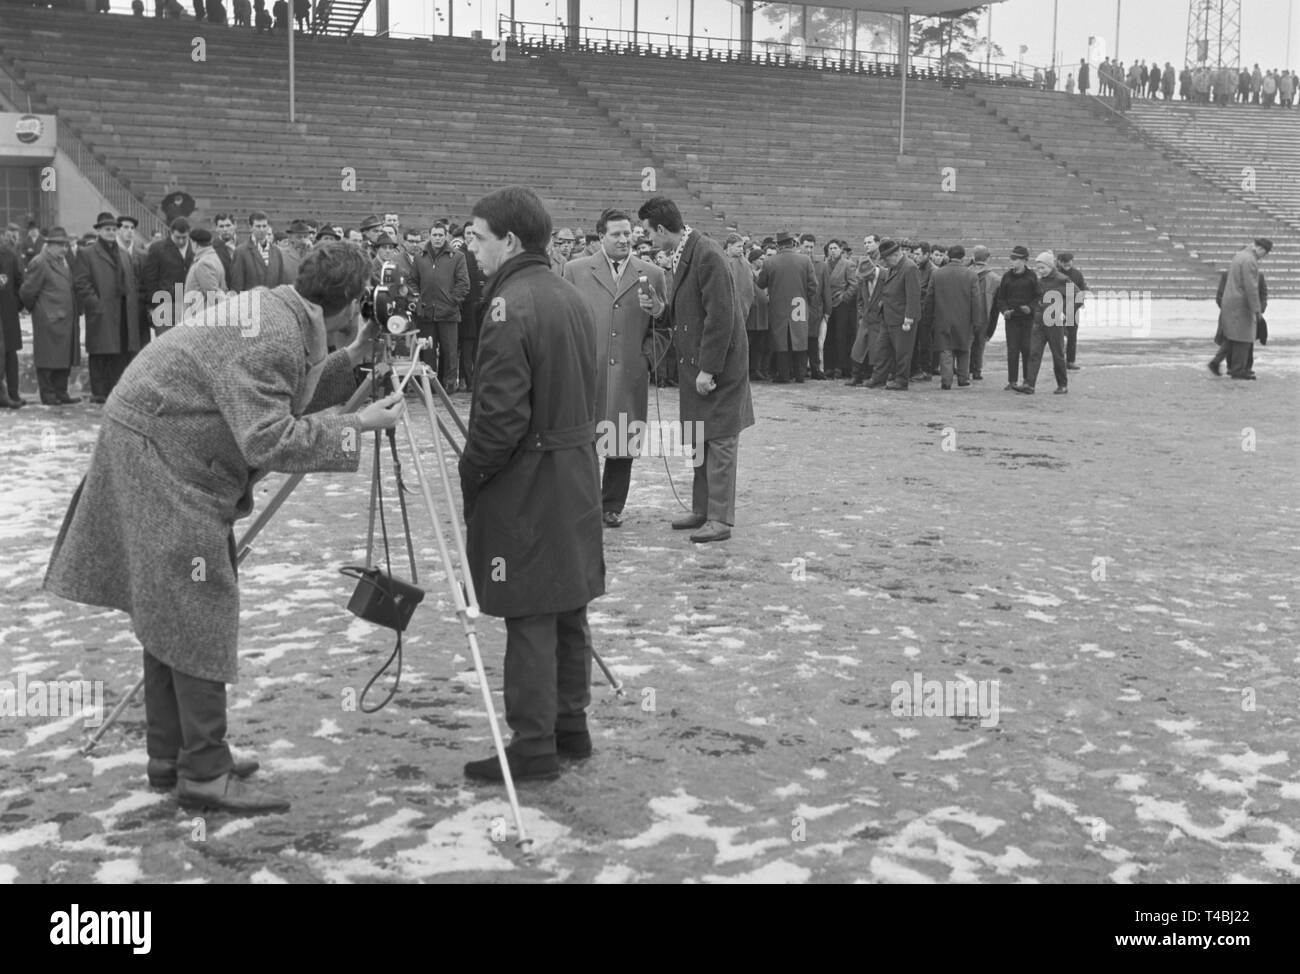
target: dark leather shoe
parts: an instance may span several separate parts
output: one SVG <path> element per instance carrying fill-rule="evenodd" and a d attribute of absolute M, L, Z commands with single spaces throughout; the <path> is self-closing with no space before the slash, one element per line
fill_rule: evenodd
<path fill-rule="evenodd" d="M 867 383 L 866 382 L 866 387 L 872 389 L 885 387 L 887 384 L 886 380 L 873 380 Z"/>
<path fill-rule="evenodd" d="M 40 404 L 46 406 L 58 406 L 63 404 L 63 401 L 57 398 L 42 397 L 40 400 Z"/>
<path fill-rule="evenodd" d="M 972 383 L 969 381 L 963 382 L 958 380 L 957 385 L 960 388 L 969 387 Z"/>
<path fill-rule="evenodd" d="M 1035 391 L 1034 386 L 1028 385 L 1015 386 L 1015 391 L 1019 393 L 1030 395 L 1034 394 Z"/>
<path fill-rule="evenodd" d="M 941 384 L 941 390 L 952 390 L 952 384 Z"/>
<path fill-rule="evenodd" d="M 983 379 L 982 373 L 978 372 L 973 372 L 970 378 L 974 381 L 982 381 Z"/>
<path fill-rule="evenodd" d="M 5 396 L 6 397 L 0 397 L 0 408 L 13 409 L 19 409 L 23 404 L 18 401 Z"/>
<path fill-rule="evenodd" d="M 1061 387 L 1057 387 L 1054 391 L 1054 395 L 1063 395 L 1068 393 L 1068 388 L 1063 386 Z"/>
<path fill-rule="evenodd" d="M 106 397 L 96 396 L 92 396 L 89 401 L 93 404 L 98 404 L 103 405 L 106 401 Z"/>
<path fill-rule="evenodd" d="M 1212 360 L 1207 363 L 1207 367 L 1214 375 L 1218 376 L 1222 375 L 1221 367 L 1220 363 Z"/>
<path fill-rule="evenodd" d="M 562 759 L 582 760 L 591 756 L 593 750 L 591 737 L 589 731 L 562 731 L 556 730 L 556 740 L 557 754 Z"/>
<path fill-rule="evenodd" d="M 191 779 L 180 779 L 177 788 L 177 798 L 181 807 L 189 809 L 213 809 L 239 813 L 287 812 L 291 806 L 288 800 L 254 788 L 233 774 L 227 774 L 208 781 L 195 781 Z"/>
<path fill-rule="evenodd" d="M 813 371 L 810 376 L 813 380 L 822 381 L 827 380 L 827 375 L 820 371 Z"/>
<path fill-rule="evenodd" d="M 1066 367 L 1070 371 L 1077 371 L 1082 368 L 1076 364 L 1072 363 L 1068 363 Z"/>
<path fill-rule="evenodd" d="M 620 513 L 612 511 L 605 511 L 602 516 L 602 522 L 606 527 L 615 528 L 621 527 L 623 523 L 623 518 Z"/>
<path fill-rule="evenodd" d="M 705 521 L 699 530 L 690 535 L 690 540 L 695 543 L 706 543 L 729 540 L 731 536 L 731 530 L 729 526 L 721 522 L 715 521 Z"/>
<path fill-rule="evenodd" d="M 672 530 L 693 530 L 702 526 L 707 520 L 707 516 L 700 514 L 693 513 L 678 518 L 672 521 Z"/>
<path fill-rule="evenodd" d="M 865 383 L 863 379 L 859 378 L 855 378 L 850 381 L 846 382 L 845 385 L 853 387 L 863 386 Z"/>
<path fill-rule="evenodd" d="M 932 377 L 929 373 L 923 372 L 912 374 L 911 379 L 913 381 L 931 381 Z"/>
<path fill-rule="evenodd" d="M 555 753 L 532 756 L 523 756 L 515 754 L 508 747 L 505 752 L 513 781 L 538 780 L 554 780 L 560 773 L 558 757 Z M 499 783 L 504 781 L 498 758 L 494 755 L 489 758 L 464 764 L 464 772 L 467 777 L 476 780 Z"/>
<path fill-rule="evenodd" d="M 150 786 L 156 788 L 171 788 L 176 786 L 178 781 L 177 768 L 177 761 L 168 759 L 149 758 L 147 768 L 147 775 Z M 249 760 L 245 761 L 235 760 L 233 766 L 232 773 L 238 778 L 245 778 L 255 773 L 260 767 L 258 762 Z"/>
<path fill-rule="evenodd" d="M 1016 383 L 1009 383 L 1004 387 L 1004 391 L 1018 391 L 1020 386 Z"/>

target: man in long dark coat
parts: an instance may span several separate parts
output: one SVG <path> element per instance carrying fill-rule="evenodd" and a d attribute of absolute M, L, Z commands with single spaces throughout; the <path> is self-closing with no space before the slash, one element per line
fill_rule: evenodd
<path fill-rule="evenodd" d="M 649 372 L 658 355 L 652 317 L 641 308 L 635 297 L 641 276 L 657 294 L 666 294 L 663 270 L 630 254 L 631 217 L 622 211 L 611 209 L 603 211 L 596 224 L 603 248 L 596 255 L 568 260 L 560 276 L 576 287 L 588 303 L 596 329 L 596 391 L 597 453 L 605 458 L 601 492 L 602 520 L 607 527 L 620 528 L 630 485 L 633 459 L 644 446 L 644 436 L 636 433 L 637 428 L 643 429 L 648 416 Z"/>
<path fill-rule="evenodd" d="M 20 324 L 21 307 L 19 293 L 24 277 L 24 263 L 19 252 L 9 241 L 0 242 L 0 367 L 0 408 L 18 408 L 27 403 L 19 394 L 19 374 L 18 353 L 22 343 Z"/>
<path fill-rule="evenodd" d="M 931 281 L 934 315 L 934 345 L 940 356 L 941 389 L 952 389 L 955 366 L 958 387 L 970 386 L 970 353 L 975 333 L 986 328 L 987 316 L 980 296 L 978 273 L 962 262 L 966 255 L 964 246 L 954 245 L 947 249 L 948 262 L 934 270 Z"/>
<path fill-rule="evenodd" d="M 46 237 L 44 249 L 30 261 L 20 294 L 23 304 L 31 310 L 35 366 L 41 403 L 45 405 L 65 405 L 79 402 L 81 398 L 69 396 L 68 389 L 70 370 L 80 364 L 80 305 L 74 285 L 72 268 L 67 258 L 69 239 L 62 227 L 56 227 Z"/>
<path fill-rule="evenodd" d="M 1252 245 L 1245 248 L 1235 256 L 1229 268 L 1220 305 L 1219 324 L 1228 347 L 1228 364 L 1230 376 L 1234 379 L 1255 379 L 1251 366 L 1258 323 L 1262 313 L 1260 294 L 1258 261 L 1271 253 L 1272 242 L 1265 238 L 1257 238 Z"/>
<path fill-rule="evenodd" d="M 810 257 L 794 249 L 794 236 L 784 231 L 777 235 L 778 252 L 766 258 L 757 278 L 757 286 L 767 290 L 769 331 L 770 341 L 776 357 L 776 383 L 789 383 L 792 371 L 795 383 L 805 382 L 806 355 L 810 342 L 817 341 L 817 333 L 813 327 L 813 314 L 820 311 L 819 284 L 817 273 Z"/>
<path fill-rule="evenodd" d="M 696 544 L 730 539 L 734 518 L 739 432 L 755 423 L 748 376 L 748 347 L 744 321 L 740 316 L 732 276 L 720 246 L 685 224 L 674 201 L 660 195 L 645 202 L 637 213 L 656 246 L 671 255 L 672 282 L 667 303 L 657 296 L 638 295 L 641 307 L 656 316 L 665 315 L 672 330 L 679 361 L 679 413 L 685 439 L 688 434 L 696 450 L 691 514 L 672 521 L 674 530 L 695 530 L 690 537 Z M 802 255 L 797 256 L 805 262 L 811 275 L 811 263 Z"/>
<path fill-rule="evenodd" d="M 357 387 L 353 371 L 371 345 L 365 328 L 352 346 L 327 355 L 328 333 L 354 326 L 369 269 L 365 258 L 344 244 L 322 247 L 304 262 L 296 285 L 257 290 L 236 302 L 233 326 L 224 319 L 186 319 L 162 340 L 147 345 L 110 396 L 89 469 L 73 497 L 57 539 L 44 583 L 47 590 L 73 601 L 126 611 L 143 649 L 148 777 L 153 787 L 176 787 L 181 806 L 247 812 L 286 810 L 289 802 L 246 785 L 241 779 L 256 770 L 256 763 L 235 763 L 226 742 L 226 684 L 236 682 L 240 606 L 233 523 L 252 512 L 254 484 L 264 472 L 356 471 L 363 431 L 395 426 L 404 408 L 400 393 L 369 405 L 357 413 L 319 413 L 348 399 Z"/>
<path fill-rule="evenodd" d="M 468 571 L 483 612 L 505 618 L 507 640 L 504 664 L 505 719 L 515 736 L 505 751 L 513 779 L 551 778 L 559 773 L 558 757 L 583 758 L 592 753 L 585 709 L 590 701 L 591 640 L 586 605 L 605 591 L 598 462 L 595 445 L 596 331 L 589 307 L 578 290 L 551 271 L 547 252 L 552 220 L 535 193 L 523 187 L 508 187 L 479 200 L 472 209 L 472 223 L 465 231 L 467 242 L 488 279 L 468 433 L 459 468 L 467 530 Z M 483 780 L 503 780 L 497 757 L 465 764 L 466 776 Z"/>
<path fill-rule="evenodd" d="M 135 355 L 144 344 L 143 331 L 149 325 L 141 320 L 140 291 L 134 264 L 129 255 L 122 252 L 117 241 L 117 219 L 109 212 L 100 213 L 95 226 L 100 238 L 93 244 L 80 249 L 74 267 L 74 283 L 86 316 L 85 343 L 89 359 L 92 403 L 103 404 Z"/>

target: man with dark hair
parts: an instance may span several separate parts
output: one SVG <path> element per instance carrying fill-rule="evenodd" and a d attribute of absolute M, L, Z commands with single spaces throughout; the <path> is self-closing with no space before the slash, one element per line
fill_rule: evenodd
<path fill-rule="evenodd" d="M 436 368 L 440 382 L 448 393 L 456 392 L 459 367 L 458 345 L 462 302 L 469 293 L 470 283 L 465 254 L 450 247 L 446 225 L 439 221 L 431 227 L 429 241 L 414 260 L 409 279 L 410 287 L 420 296 L 415 315 L 421 336 L 434 339 L 434 346 L 423 350 L 424 361 L 432 368 Z"/>
<path fill-rule="evenodd" d="M 656 247 L 669 254 L 673 281 L 667 302 L 657 294 L 638 294 L 640 306 L 655 317 L 666 315 L 666 324 L 672 328 L 679 361 L 679 417 L 683 427 L 683 441 L 692 443 L 696 450 L 691 514 L 672 521 L 674 530 L 695 530 L 690 539 L 697 544 L 728 540 L 735 520 L 735 495 L 739 433 L 754 423 L 748 371 L 748 343 L 726 258 L 716 243 L 685 225 L 675 202 L 659 195 L 645 202 L 637 213 Z"/>
<path fill-rule="evenodd" d="M 593 750 L 585 712 L 590 700 L 591 639 L 586 605 L 605 591 L 594 405 L 596 384 L 596 331 L 588 305 L 576 288 L 552 272 L 547 254 L 552 222 L 540 199 L 525 187 L 507 187 L 477 201 L 464 236 L 488 279 L 467 438 L 459 467 L 465 509 L 468 570 L 484 613 L 505 618 L 504 694 L 507 723 L 514 735 L 505 753 L 514 780 L 555 778 L 561 757 L 583 759 Z M 494 757 L 465 764 L 467 777 L 501 782 L 499 760 Z"/>
<path fill-rule="evenodd" d="M 217 213 L 212 220 L 215 232 L 213 247 L 222 265 L 227 283 L 231 280 L 232 266 L 237 247 L 237 237 L 236 222 L 232 213 Z"/>
<path fill-rule="evenodd" d="M 976 330 L 972 340 L 970 366 L 972 381 L 982 381 L 982 375 L 985 347 L 990 335 L 990 327 L 996 324 L 996 313 L 995 302 L 997 289 L 1002 275 L 988 266 L 990 250 L 985 245 L 976 245 L 972 250 L 970 259 L 972 268 L 977 274 L 983 316 L 980 327 Z"/>
<path fill-rule="evenodd" d="M 231 289 L 240 292 L 259 287 L 274 287 L 293 283 L 284 254 L 275 243 L 271 226 L 266 214 L 261 211 L 253 211 L 248 218 L 250 237 L 244 244 L 236 248 L 228 280 Z"/>
<path fill-rule="evenodd" d="M 173 326 L 181 311 L 176 305 L 177 284 L 183 289 L 195 253 L 190 241 L 191 224 L 186 217 L 177 217 L 170 224 L 168 237 L 151 244 L 143 262 L 141 274 L 141 289 L 149 317 L 149 323 L 160 336 Z M 170 309 L 166 315 L 162 314 L 163 309 Z"/>
<path fill-rule="evenodd" d="M 1056 255 L 1056 269 L 1074 284 L 1073 305 L 1069 310 L 1070 316 L 1065 326 L 1065 349 L 1067 365 L 1067 371 L 1077 371 L 1080 367 L 1075 364 L 1079 319 L 1086 299 L 1087 285 L 1081 270 L 1074 265 L 1074 253 L 1067 251 L 1062 251 Z"/>
<path fill-rule="evenodd" d="M 920 240 L 912 245 L 912 260 L 916 267 L 921 288 L 921 316 L 916 324 L 911 363 L 911 380 L 930 381 L 933 373 L 933 299 L 931 289 L 931 279 L 935 266 L 931 261 L 932 250 L 930 244 Z"/>
<path fill-rule="evenodd" d="M 829 378 L 849 377 L 852 370 L 851 353 L 857 330 L 856 300 L 858 277 L 857 268 L 848 251 L 846 242 L 842 240 L 830 240 L 826 249 L 827 284 L 829 298 L 823 361 L 823 369 Z"/>
<path fill-rule="evenodd" d="M 980 298 L 978 274 L 964 263 L 965 247 L 955 244 L 945 252 L 946 263 L 935 270 L 932 279 L 934 326 L 934 345 L 940 356 L 941 389 L 951 390 L 955 371 L 958 387 L 970 386 L 970 351 L 975 332 L 987 326 L 987 316 Z"/>
<path fill-rule="evenodd" d="M 827 317 L 831 310 L 831 292 L 825 255 L 817 250 L 815 234 L 804 233 L 799 238 L 800 249 L 813 263 L 816 286 L 812 295 L 809 310 L 807 355 L 808 375 L 815 380 L 822 380 L 826 378 L 822 362 L 822 346 L 826 337 Z"/>
<path fill-rule="evenodd" d="M 95 224 L 99 239 L 80 250 L 74 265 L 74 284 L 85 314 L 85 344 L 88 355 L 92 403 L 103 404 L 125 371 L 132 358 L 146 343 L 143 337 L 148 328 L 148 321 L 141 321 L 140 289 L 134 264 L 128 255 L 121 252 L 117 239 L 118 221 L 110 212 L 101 212 Z"/>
<path fill-rule="evenodd" d="M 402 396 L 394 395 L 349 414 L 319 412 L 348 399 L 357 387 L 353 372 L 370 346 L 366 328 L 348 348 L 326 355 L 330 332 L 355 327 L 369 270 L 366 258 L 344 244 L 329 244 L 311 253 L 302 265 L 296 284 L 257 289 L 233 302 L 231 325 L 182 322 L 167 339 L 147 346 L 110 396 L 89 470 L 74 495 L 54 546 L 44 588 L 69 600 L 127 611 L 144 653 L 148 779 L 155 788 L 174 786 L 181 806 L 243 812 L 284 811 L 289 803 L 243 783 L 258 765 L 234 761 L 226 741 L 226 687 L 237 679 L 239 600 L 233 523 L 252 512 L 254 484 L 267 472 L 356 471 L 364 431 L 394 427 L 403 412 Z"/>
<path fill-rule="evenodd" d="M 633 300 L 633 292 L 649 286 L 658 294 L 666 294 L 663 270 L 630 255 L 631 217 L 618 209 L 605 209 L 596 222 L 603 246 L 599 254 L 567 261 L 561 277 L 576 287 L 587 303 L 595 323 L 597 453 L 604 458 L 601 504 L 603 525 L 612 528 L 621 527 L 630 484 L 633 463 L 642 436 L 620 435 L 635 423 L 643 427 L 648 417 L 648 376 L 658 356 L 652 317 Z"/>

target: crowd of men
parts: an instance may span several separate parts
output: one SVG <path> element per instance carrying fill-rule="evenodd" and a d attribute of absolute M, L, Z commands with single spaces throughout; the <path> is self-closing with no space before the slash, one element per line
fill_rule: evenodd
<path fill-rule="evenodd" d="M 1072 72 L 1066 75 L 1065 86 L 1066 93 L 1088 94 L 1094 86 L 1099 95 L 1115 97 L 1122 109 L 1134 98 L 1173 100 L 1176 96 L 1186 102 L 1221 105 L 1242 104 L 1293 107 L 1300 96 L 1300 78 L 1295 71 L 1279 68 L 1263 71 L 1256 62 L 1251 70 L 1202 64 L 1177 70 L 1167 60 L 1162 69 L 1154 59 L 1148 67 L 1146 60 L 1135 61 L 1126 67 L 1124 62 L 1107 58 L 1094 68 L 1085 58 L 1080 60 L 1077 76 Z M 1048 90 L 1055 90 L 1055 73 L 1048 71 L 1045 81 L 1040 72 L 1035 73 L 1035 85 L 1042 81 Z"/>
<path fill-rule="evenodd" d="M 206 302 L 257 288 L 293 284 L 305 255 L 327 241 L 345 241 L 364 252 L 372 267 L 372 283 L 377 283 L 385 261 L 394 264 L 398 280 L 409 286 L 418 334 L 432 340 L 423 354 L 447 392 L 470 391 L 478 326 L 478 299 L 485 279 L 465 245 L 462 225 L 435 221 L 426 232 L 402 228 L 397 213 L 370 216 L 354 229 L 303 219 L 292 221 L 285 232 L 274 231 L 265 211 L 253 211 L 246 217 L 246 236 L 241 240 L 235 214 L 216 213 L 211 228 L 192 226 L 187 217 L 177 217 L 147 245 L 137 233 L 139 221 L 128 215 L 98 214 L 94 231 L 74 241 L 61 226 L 47 231 L 9 224 L 0 247 L 0 317 L 3 321 L 4 374 L 0 389 L 0 408 L 18 408 L 27 403 L 18 393 L 19 310 L 24 307 L 32 312 L 34 355 L 41 404 L 55 407 L 80 401 L 67 390 L 72 369 L 81 363 L 83 313 L 92 404 L 103 404 L 134 356 L 154 338 L 175 326 L 197 291 Z"/>

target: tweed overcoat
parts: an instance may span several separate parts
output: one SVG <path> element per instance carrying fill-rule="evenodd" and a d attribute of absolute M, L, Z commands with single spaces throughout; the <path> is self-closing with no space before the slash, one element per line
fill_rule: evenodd
<path fill-rule="evenodd" d="M 324 351 L 324 324 L 319 307 L 302 300 L 293 287 L 253 291 L 258 298 L 256 328 L 182 323 L 149 344 L 132 362 L 108 399 L 90 467 L 74 495 L 55 544 L 44 587 L 71 601 L 120 609 L 130 614 L 136 635 L 149 653 L 184 674 L 227 683 L 236 681 L 239 603 L 233 522 L 252 510 L 252 487 L 262 472 L 356 471 L 362 436 L 358 416 L 318 411 L 346 400 L 357 387 L 347 351 L 334 352 L 309 371 L 308 346 Z"/>
<path fill-rule="evenodd" d="M 676 272 L 671 276 L 670 295 L 664 315 L 672 329 L 678 360 L 679 415 L 684 425 L 683 441 L 694 442 L 694 423 L 701 422 L 705 441 L 733 436 L 754 423 L 748 368 L 749 348 L 744 319 L 740 316 L 731 272 L 719 244 L 694 232 L 685 243 Z M 713 375 L 717 386 L 706 396 L 699 395 L 695 381 L 702 370 Z"/>
<path fill-rule="evenodd" d="M 641 308 L 638 299 L 638 277 L 644 275 L 655 292 L 661 296 L 666 293 L 663 271 L 655 265 L 634 257 L 627 258 L 629 265 L 621 269 L 619 282 L 615 286 L 608 261 L 601 254 L 567 261 L 561 272 L 562 278 L 575 286 L 589 306 L 595 327 L 596 383 L 595 418 L 597 423 L 608 422 L 618 429 L 621 415 L 624 429 L 634 421 L 645 422 L 648 414 L 649 371 L 656 357 L 656 338 L 650 315 Z M 597 449 L 603 456 L 634 457 L 620 437 L 598 436 Z"/>
<path fill-rule="evenodd" d="M 467 439 L 459 468 L 465 510 L 468 569 L 483 613 L 507 618 L 573 611 L 604 593 L 605 583 L 598 460 L 595 447 L 596 331 L 589 306 L 577 289 L 552 271 L 546 255 L 525 253 L 507 260 L 487 282 L 477 355 Z"/>
<path fill-rule="evenodd" d="M 56 262 L 47 249 L 34 257 L 29 264 L 20 295 L 23 304 L 31 310 L 33 338 L 34 366 L 39 369 L 66 369 L 80 364 L 80 303 L 73 284 L 72 266 L 67 257 Z"/>

